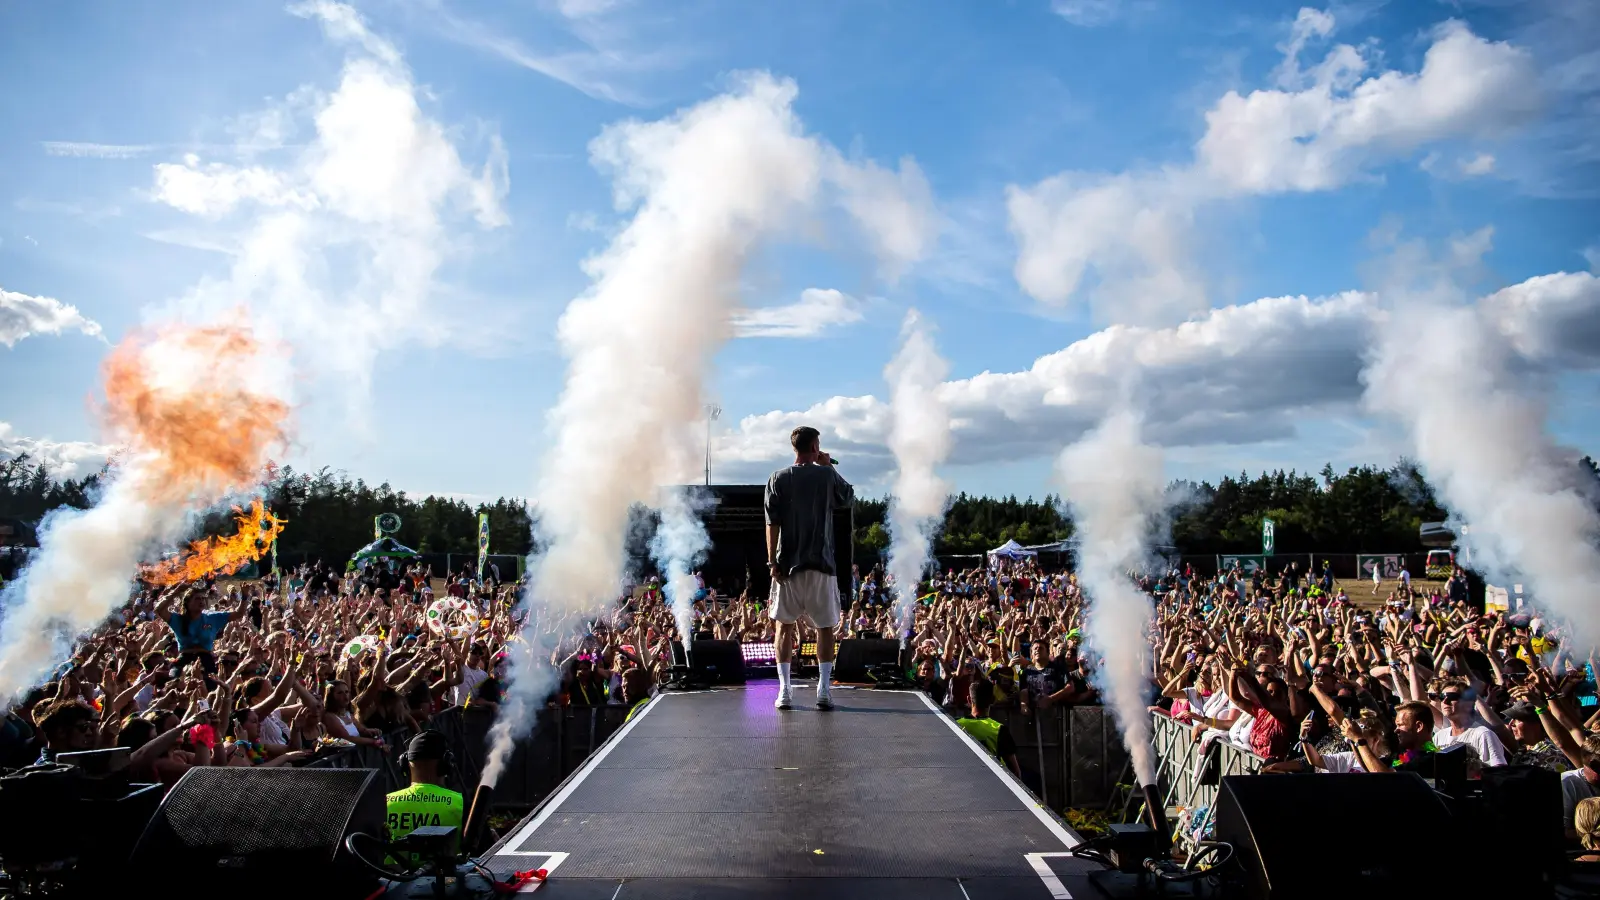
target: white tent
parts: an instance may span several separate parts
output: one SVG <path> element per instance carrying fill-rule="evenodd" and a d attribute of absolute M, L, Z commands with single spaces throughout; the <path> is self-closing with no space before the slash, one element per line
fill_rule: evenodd
<path fill-rule="evenodd" d="M 988 556 L 991 562 L 1001 559 L 1009 559 L 1014 560 L 1036 556 L 1036 551 L 1026 549 L 1014 540 L 1008 540 L 1005 544 L 988 552 Z"/>

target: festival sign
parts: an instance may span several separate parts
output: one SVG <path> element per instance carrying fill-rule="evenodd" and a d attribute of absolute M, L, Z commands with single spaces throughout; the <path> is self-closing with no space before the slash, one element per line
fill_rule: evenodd
<path fill-rule="evenodd" d="M 1264 518 L 1262 522 L 1262 535 L 1263 555 L 1272 555 L 1275 551 L 1275 524 L 1273 520 L 1269 518 Z"/>
<path fill-rule="evenodd" d="M 1226 572 L 1231 570 L 1236 566 L 1240 567 L 1247 576 L 1266 568 L 1266 561 L 1265 554 L 1238 554 L 1236 555 L 1219 555 L 1218 560 L 1218 572 Z"/>
<path fill-rule="evenodd" d="M 1398 579 L 1404 566 L 1404 556 L 1400 554 L 1357 554 L 1357 561 L 1358 572 L 1364 580 L 1371 580 L 1375 567 L 1381 579 Z"/>

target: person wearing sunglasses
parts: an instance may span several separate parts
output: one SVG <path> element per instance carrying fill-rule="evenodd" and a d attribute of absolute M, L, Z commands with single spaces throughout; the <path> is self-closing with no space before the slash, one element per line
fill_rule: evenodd
<path fill-rule="evenodd" d="M 61 698 L 51 702 L 36 714 L 36 725 L 46 741 L 36 765 L 54 763 L 59 754 L 92 750 L 96 747 L 98 713 L 82 700 Z"/>
<path fill-rule="evenodd" d="M 1503 766 L 1507 763 L 1505 746 L 1492 729 L 1478 722 L 1474 708 L 1477 699 L 1474 691 L 1464 679 L 1450 678 L 1439 681 L 1437 690 L 1429 692 L 1429 698 L 1444 717 L 1444 721 L 1436 727 L 1432 741 L 1441 749 L 1463 743 L 1472 746 L 1486 766 Z"/>

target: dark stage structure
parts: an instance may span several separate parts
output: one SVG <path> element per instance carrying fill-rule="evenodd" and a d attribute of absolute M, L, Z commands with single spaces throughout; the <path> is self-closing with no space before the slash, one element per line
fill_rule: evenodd
<path fill-rule="evenodd" d="M 765 485 L 741 485 L 690 486 L 685 489 L 701 499 L 701 519 L 711 540 L 708 556 L 700 569 L 708 586 L 724 596 L 736 596 L 748 586 L 753 597 L 767 597 L 771 586 L 766 566 L 764 498 Z M 836 511 L 834 522 L 836 574 L 839 580 L 841 597 L 849 597 L 853 556 L 853 509 Z M 646 552 L 640 571 L 653 571 Z"/>

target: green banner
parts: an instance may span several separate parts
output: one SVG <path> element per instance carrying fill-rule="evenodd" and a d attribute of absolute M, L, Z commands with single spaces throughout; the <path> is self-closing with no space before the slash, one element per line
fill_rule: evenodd
<path fill-rule="evenodd" d="M 483 578 L 483 574 L 489 549 L 490 534 L 489 517 L 487 512 L 480 512 L 478 518 L 478 557 L 477 576 L 480 583 Z"/>
<path fill-rule="evenodd" d="M 1262 535 L 1263 555 L 1272 555 L 1275 551 L 1275 522 L 1269 518 L 1264 518 L 1262 524 Z"/>

